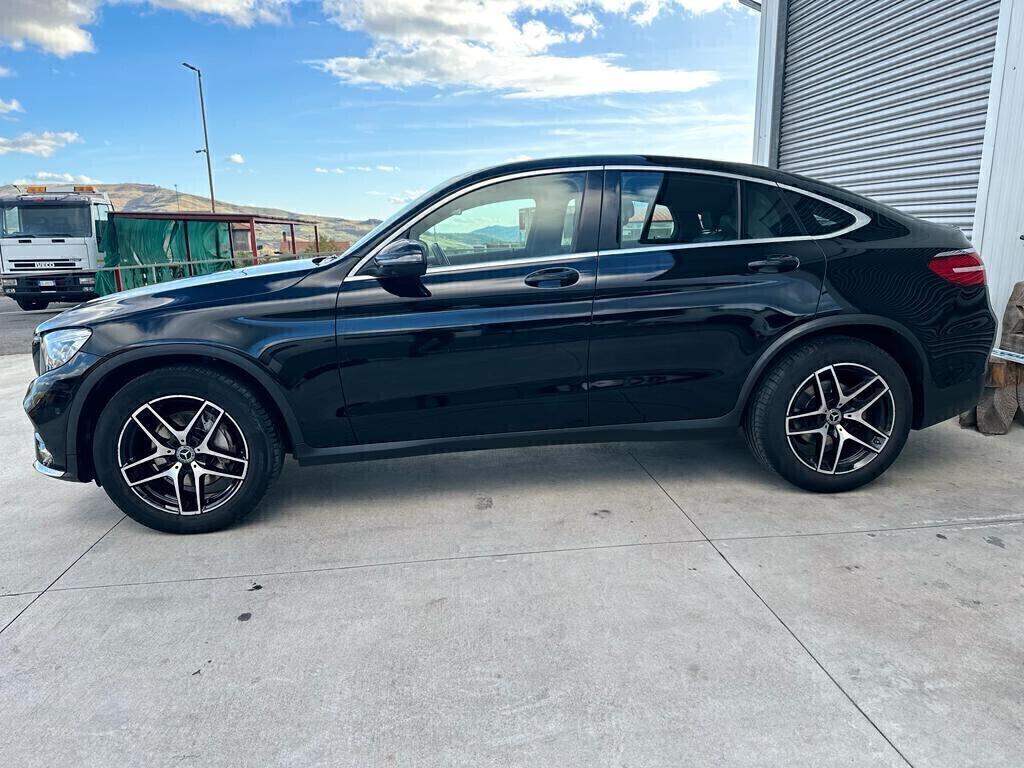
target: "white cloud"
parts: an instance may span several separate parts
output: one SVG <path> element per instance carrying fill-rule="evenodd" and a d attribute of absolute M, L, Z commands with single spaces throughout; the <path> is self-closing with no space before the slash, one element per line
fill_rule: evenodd
<path fill-rule="evenodd" d="M 313 169 L 314 173 L 321 174 L 325 174 L 329 173 L 329 170 L 325 168 L 321 167 L 316 167 Z"/>
<path fill-rule="evenodd" d="M 426 189 L 406 189 L 401 192 L 388 197 L 389 202 L 398 205 L 402 205 L 411 201 L 419 197 L 425 193 Z"/>
<path fill-rule="evenodd" d="M 385 172 L 396 172 L 400 170 L 399 166 L 387 165 L 378 165 L 374 168 L 378 171 Z"/>
<path fill-rule="evenodd" d="M 227 156 L 227 161 L 231 163 L 240 165 L 245 163 L 244 157 L 239 153 L 233 153 Z"/>
<path fill-rule="evenodd" d="M 717 73 L 705 70 L 649 70 L 628 68 L 611 54 L 574 56 L 552 53 L 553 46 L 580 42 L 586 34 L 596 35 L 600 25 L 594 10 L 623 15 L 640 6 L 630 18 L 636 23 L 647 24 L 665 8 L 675 4 L 692 13 L 703 13 L 736 4 L 732 0 L 499 0 L 322 0 L 327 17 L 346 29 L 367 32 L 374 41 L 366 56 L 340 56 L 311 63 L 345 83 L 400 88 L 416 86 L 475 88 L 498 92 L 510 98 L 543 99 L 617 93 L 686 92 L 717 82 Z M 529 15 L 543 12 L 564 18 L 577 31 L 564 33 Z"/>
<path fill-rule="evenodd" d="M 4 9 L 0 17 L 0 41 L 17 50 L 33 45 L 60 57 L 95 51 L 92 35 L 84 28 L 96 22 L 99 10 L 104 4 L 123 3 L 143 4 L 150 7 L 189 12 L 217 17 L 238 25 L 249 26 L 255 23 L 278 23 L 287 18 L 288 8 L 295 0 L 3 0 Z"/>
<path fill-rule="evenodd" d="M 5 0 L 6 8 L 0 18 L 0 38 L 16 50 L 21 50 L 29 43 L 61 57 L 94 50 L 92 36 L 81 27 L 95 21 L 99 0 Z"/>
<path fill-rule="evenodd" d="M 13 112 L 24 112 L 23 107 L 17 99 L 11 99 L 7 101 L 0 99 L 0 114 L 7 114 Z"/>
<path fill-rule="evenodd" d="M 4 66 L 0 66 L 0 78 L 11 77 L 15 74 L 10 68 Z"/>
<path fill-rule="evenodd" d="M 320 167 L 315 167 L 313 172 L 320 174 L 343 174 L 345 173 L 344 169 L 336 167 L 331 169 Z"/>
<path fill-rule="evenodd" d="M 61 173 L 40 171 L 35 173 L 31 179 L 20 179 L 13 183 L 20 184 L 38 182 L 58 182 L 84 184 L 97 184 L 102 183 L 97 179 L 81 174 Z"/>
<path fill-rule="evenodd" d="M 20 153 L 49 158 L 58 150 L 70 144 L 82 141 L 76 132 L 51 132 L 47 131 L 40 133 L 27 132 L 13 138 L 0 137 L 0 155 L 15 153 Z"/>
<path fill-rule="evenodd" d="M 148 0 L 150 5 L 171 10 L 178 10 L 218 16 L 242 26 L 250 26 L 255 23 L 281 23 L 288 18 L 288 8 L 297 0 Z"/>

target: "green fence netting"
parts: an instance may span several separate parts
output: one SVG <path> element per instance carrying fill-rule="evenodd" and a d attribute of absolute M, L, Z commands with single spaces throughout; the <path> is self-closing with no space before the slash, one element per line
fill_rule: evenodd
<path fill-rule="evenodd" d="M 114 293 L 119 289 L 113 268 L 118 268 L 121 290 L 162 282 L 192 275 L 205 274 L 231 268 L 236 265 L 232 258 L 229 225 L 223 222 L 190 221 L 156 219 L 114 218 L 109 220 L 100 235 L 100 249 L 104 256 L 104 269 L 97 274 L 96 285 L 98 295 Z M 243 255 L 239 254 L 239 266 Z"/>

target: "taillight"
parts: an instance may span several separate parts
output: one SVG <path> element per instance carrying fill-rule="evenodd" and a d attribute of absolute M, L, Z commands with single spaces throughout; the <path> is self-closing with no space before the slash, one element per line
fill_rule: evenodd
<path fill-rule="evenodd" d="M 986 281 L 984 266 L 980 256 L 973 248 L 936 254 L 930 261 L 928 266 L 931 271 L 947 281 L 966 286 L 983 285 Z"/>

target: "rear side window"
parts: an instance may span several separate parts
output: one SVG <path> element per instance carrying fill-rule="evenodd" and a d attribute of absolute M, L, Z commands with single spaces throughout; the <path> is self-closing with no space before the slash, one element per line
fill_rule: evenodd
<path fill-rule="evenodd" d="M 790 208 L 782 197 L 777 187 L 753 182 L 742 182 L 742 239 L 788 238 L 802 236 L 806 234 Z"/>
<path fill-rule="evenodd" d="M 833 233 L 852 225 L 856 220 L 853 215 L 835 206 L 818 199 L 788 190 L 782 190 L 783 195 L 791 207 L 808 235 L 823 235 Z"/>
<path fill-rule="evenodd" d="M 704 175 L 680 173 L 623 172 L 621 179 L 620 246 L 624 248 L 647 245 L 704 243 L 734 240 L 738 238 L 738 182 L 731 179 Z"/>

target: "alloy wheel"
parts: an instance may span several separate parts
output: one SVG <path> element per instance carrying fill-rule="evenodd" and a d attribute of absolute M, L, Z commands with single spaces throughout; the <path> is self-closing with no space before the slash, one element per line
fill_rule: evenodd
<path fill-rule="evenodd" d="M 785 424 L 786 434 L 791 450 L 804 465 L 821 474 L 844 474 L 863 468 L 881 453 L 891 438 L 895 422 L 895 402 L 889 385 L 881 375 L 867 366 L 845 362 L 826 366 L 816 371 L 802 382 L 789 402 Z"/>
<path fill-rule="evenodd" d="M 243 485 L 249 466 L 249 452 L 244 436 L 234 419 L 223 408 L 208 400 L 190 395 L 168 395 L 151 400 L 135 410 L 123 426 L 118 441 L 118 466 L 127 486 L 144 502 L 158 510 L 180 515 L 197 515 L 211 511 L 227 502 Z"/>

